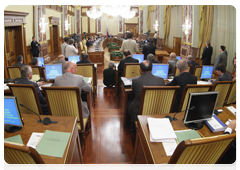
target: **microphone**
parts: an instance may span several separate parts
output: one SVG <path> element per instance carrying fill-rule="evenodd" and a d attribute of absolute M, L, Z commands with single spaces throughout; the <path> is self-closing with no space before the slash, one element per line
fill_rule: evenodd
<path fill-rule="evenodd" d="M 175 113 L 173 119 L 171 116 L 167 115 L 163 118 L 167 118 L 171 121 L 170 122 L 173 120 L 177 120 L 177 118 L 175 118 L 176 114 L 178 114 L 178 113 L 190 110 L 194 110 L 195 108 L 195 106 L 193 106 L 188 109 L 178 112 Z"/>
<path fill-rule="evenodd" d="M 216 108 L 217 107 L 218 107 L 223 104 L 230 100 L 231 99 L 235 97 L 236 97 L 236 93 L 234 96 L 227 100 L 215 107 Z M 215 109 L 214 112 L 215 115 L 218 115 L 222 112 L 219 112 Z"/>
<path fill-rule="evenodd" d="M 141 75 L 134 72 L 131 73 L 138 75 L 139 76 L 141 76 Z"/>
<path fill-rule="evenodd" d="M 51 123 L 57 124 L 59 122 L 55 121 L 50 121 L 52 120 L 48 117 L 47 117 L 42 120 L 41 119 L 39 115 L 39 114 L 36 113 L 22 104 L 21 102 L 20 105 L 21 106 L 25 108 L 35 114 L 39 116 L 39 120 L 36 122 L 40 123 L 44 123 L 42 124 L 47 125 Z"/>

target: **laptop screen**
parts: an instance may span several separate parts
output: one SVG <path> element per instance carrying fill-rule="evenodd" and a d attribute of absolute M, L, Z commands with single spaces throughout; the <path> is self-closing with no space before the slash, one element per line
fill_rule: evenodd
<path fill-rule="evenodd" d="M 139 63 L 143 62 L 144 58 L 144 54 L 134 54 L 133 53 L 132 58 L 136 58 L 135 59 L 139 60 Z"/>
<path fill-rule="evenodd" d="M 161 77 L 164 79 L 167 79 L 168 78 L 169 64 L 153 64 L 152 70 L 152 74 L 156 76 Z"/>
<path fill-rule="evenodd" d="M 45 65 L 46 79 L 54 79 L 58 76 L 62 75 L 62 64 L 53 64 L 51 65 Z"/>
<path fill-rule="evenodd" d="M 176 59 L 181 60 L 181 56 L 177 56 Z"/>
<path fill-rule="evenodd" d="M 44 57 L 38 57 L 38 66 L 42 66 L 40 67 L 44 66 Z"/>
<path fill-rule="evenodd" d="M 215 66 L 204 66 L 203 64 L 202 69 L 202 71 L 200 79 L 211 79 L 212 78 L 213 68 Z"/>
<path fill-rule="evenodd" d="M 71 62 L 78 63 L 76 62 L 80 61 L 80 56 L 68 56 L 68 61 L 73 61 Z"/>

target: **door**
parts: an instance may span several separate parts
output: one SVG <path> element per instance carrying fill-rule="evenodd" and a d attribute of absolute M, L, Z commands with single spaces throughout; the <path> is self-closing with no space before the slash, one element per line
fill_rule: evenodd
<path fill-rule="evenodd" d="M 58 26 L 57 25 L 53 25 L 53 40 L 54 50 L 54 54 L 58 53 L 57 54 L 59 53 L 59 43 L 58 39 L 59 41 L 58 32 Z"/>
<path fill-rule="evenodd" d="M 138 25 L 136 24 L 125 24 L 126 28 L 126 31 L 129 31 L 133 33 L 133 36 L 138 37 Z"/>
<path fill-rule="evenodd" d="M 6 57 L 6 61 L 7 59 L 6 64 L 7 66 L 11 66 L 17 62 L 16 45 L 16 32 L 14 28 L 15 27 L 6 27 L 5 32 L 5 43 Z"/>

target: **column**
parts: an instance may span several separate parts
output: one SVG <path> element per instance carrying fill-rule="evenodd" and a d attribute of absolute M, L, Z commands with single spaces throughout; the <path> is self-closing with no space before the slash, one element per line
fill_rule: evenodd
<path fill-rule="evenodd" d="M 141 39 L 142 39 L 143 31 L 143 6 L 140 6 L 139 9 L 139 34 L 138 38 Z"/>

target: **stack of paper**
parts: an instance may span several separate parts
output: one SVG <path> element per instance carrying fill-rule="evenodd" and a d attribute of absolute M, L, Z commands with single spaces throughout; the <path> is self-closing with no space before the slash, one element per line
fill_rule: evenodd
<path fill-rule="evenodd" d="M 125 87 L 127 86 L 131 86 L 132 84 L 132 79 L 124 77 L 121 77 L 121 81 L 122 80 Z"/>
<path fill-rule="evenodd" d="M 199 85 L 204 84 L 211 84 L 211 82 L 207 81 L 197 81 L 198 86 Z"/>
<path fill-rule="evenodd" d="M 155 118 L 147 118 L 149 128 L 150 132 L 150 142 L 175 142 L 176 138 L 177 138 L 172 126 L 168 118 L 161 118 L 163 119 Z"/>
<path fill-rule="evenodd" d="M 223 131 L 225 130 L 227 126 L 214 114 L 213 113 L 213 117 L 209 120 L 205 120 L 206 125 L 207 125 L 211 132 L 218 132 Z"/>
<path fill-rule="evenodd" d="M 235 116 L 236 114 L 236 110 L 233 106 L 229 106 L 228 108 L 227 106 L 228 110 L 230 110 Z"/>

